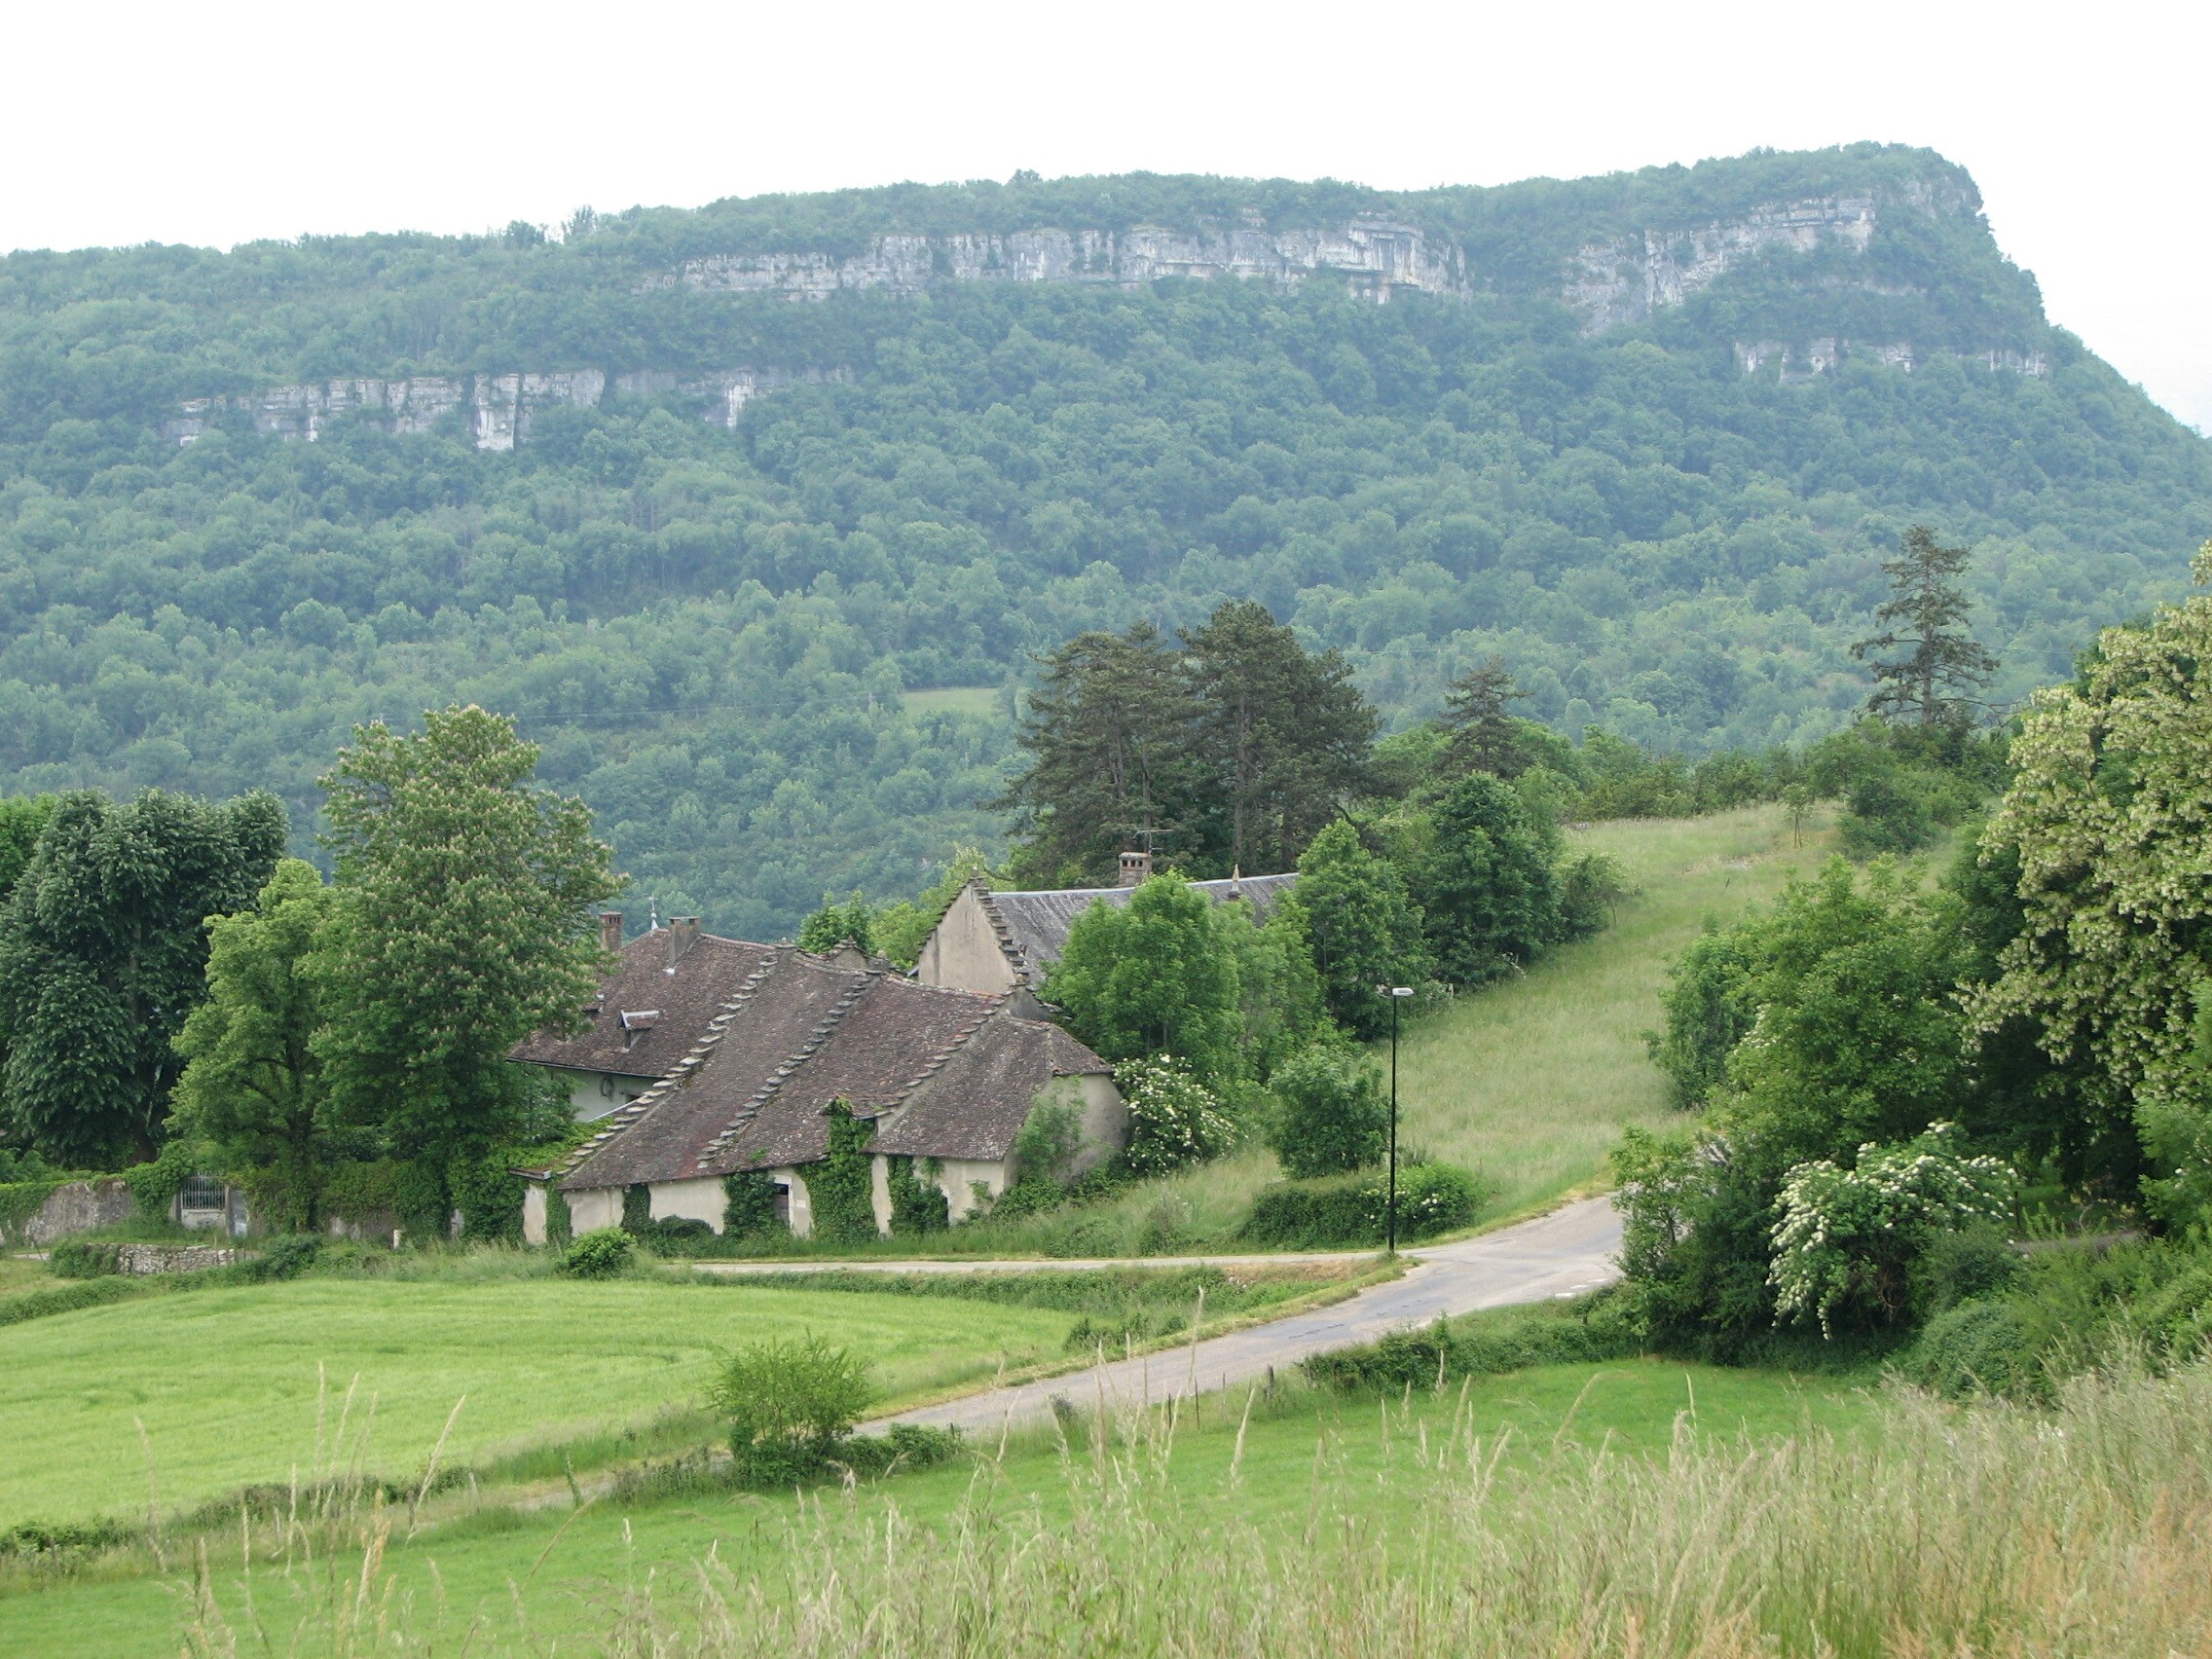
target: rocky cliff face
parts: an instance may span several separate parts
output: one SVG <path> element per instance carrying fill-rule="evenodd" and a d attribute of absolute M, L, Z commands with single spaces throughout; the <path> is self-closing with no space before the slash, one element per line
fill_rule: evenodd
<path fill-rule="evenodd" d="M 353 379 L 279 387 L 256 393 L 186 400 L 164 425 L 165 436 L 188 445 L 234 413 L 247 414 L 257 434 L 313 442 L 333 419 L 367 419 L 399 433 L 426 431 L 457 410 L 463 410 L 477 449 L 504 452 L 529 439 L 535 413 L 553 407 L 596 408 L 611 385 L 619 396 L 647 397 L 675 394 L 702 402 L 707 420 L 732 427 L 751 399 L 794 385 L 845 380 L 847 372 L 839 368 L 799 370 L 742 368 L 708 372 L 626 371 L 610 377 L 599 369 L 383 380 Z"/>
<path fill-rule="evenodd" d="M 998 235 L 891 235 L 874 238 L 865 253 L 845 259 L 822 253 L 731 254 L 695 258 L 643 285 L 817 299 L 847 290 L 911 295 L 939 283 L 970 281 L 1065 281 L 1116 285 L 1129 290 L 1163 277 L 1259 279 L 1288 289 L 1310 277 L 1337 277 L 1355 295 L 1384 304 L 1399 290 L 1463 296 L 1468 292 L 1462 254 L 1455 247 L 1436 247 L 1419 227 L 1374 216 L 1360 216 L 1331 230 L 1270 231 L 1254 216 L 1236 228 L 1187 234 L 1147 226 L 1122 232 L 1048 230 Z"/>
<path fill-rule="evenodd" d="M 1803 381 L 1829 372 L 1847 358 L 1861 357 L 1909 373 L 1929 355 L 1908 343 L 1862 343 L 1834 337 L 1820 337 L 1798 346 L 1777 340 L 1736 341 L 1733 348 L 1739 368 L 1747 378 L 1771 371 L 1785 384 Z M 1991 348 L 1964 354 L 1962 360 L 1992 372 L 2009 371 L 2039 379 L 2047 376 L 2050 364 L 2046 352 Z"/>
<path fill-rule="evenodd" d="M 1883 212 L 1959 213 L 1968 209 L 1964 196 L 1954 185 L 1915 182 L 1878 196 L 1872 193 L 1833 196 L 1762 205 L 1742 216 L 1694 227 L 1655 229 L 1583 244 L 1569 262 L 1560 294 L 1565 304 L 1581 314 L 1587 335 L 1642 321 L 1654 312 L 1677 305 L 1737 267 L 1773 251 L 1814 252 L 1825 244 L 1839 244 L 1862 255 L 1870 247 Z"/>

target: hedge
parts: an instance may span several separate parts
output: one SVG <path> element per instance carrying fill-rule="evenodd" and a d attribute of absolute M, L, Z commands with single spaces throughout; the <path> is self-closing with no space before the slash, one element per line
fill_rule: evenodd
<path fill-rule="evenodd" d="M 1273 1184 L 1260 1191 L 1240 1235 L 1250 1241 L 1284 1248 L 1319 1249 L 1375 1245 L 1385 1242 L 1388 1230 L 1388 1184 L 1386 1174 L 1372 1171 L 1356 1176 Z M 1473 1224 L 1486 1195 L 1484 1183 L 1472 1171 L 1440 1161 L 1402 1166 L 1398 1183 L 1398 1237 L 1402 1242 L 1427 1237 Z"/>

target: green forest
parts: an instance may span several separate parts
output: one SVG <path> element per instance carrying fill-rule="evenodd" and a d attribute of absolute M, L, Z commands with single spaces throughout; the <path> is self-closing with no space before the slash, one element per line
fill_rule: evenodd
<path fill-rule="evenodd" d="M 1433 716 L 1451 680 L 1494 657 L 1530 694 L 1517 714 L 1684 756 L 1809 742 L 1847 724 L 1866 689 L 1850 650 L 1886 592 L 1880 565 L 1912 522 L 1972 548 L 1973 631 L 2003 661 L 1990 694 L 2000 708 L 2069 673 L 2080 642 L 2183 592 L 2212 489 L 2212 452 L 2043 314 L 2033 280 L 1998 252 L 1964 171 L 1925 151 L 1861 146 L 1583 180 L 1390 196 L 1338 185 L 1144 176 L 896 189 L 577 216 L 553 236 L 314 238 L 219 252 L 170 247 L 10 255 L 0 271 L 0 791 L 273 790 L 311 853 L 319 774 L 357 722 L 471 701 L 517 717 L 553 786 L 581 794 L 645 900 L 737 935 L 782 937 L 831 889 L 895 899 L 929 885 L 955 845 L 993 847 L 1034 658 L 1087 629 L 1196 629 L 1227 600 L 1257 600 L 1313 649 L 1336 648 L 1390 731 Z M 1463 249 L 1471 294 L 1358 302 L 1334 283 L 940 284 L 912 299 L 844 292 L 819 304 L 648 284 L 676 260 L 725 251 L 855 251 L 876 233 L 1214 224 L 1252 211 L 1276 228 L 1387 212 Z M 183 447 L 161 429 L 179 400 L 339 375 L 747 367 L 837 368 L 850 378 L 757 398 L 731 431 L 677 394 L 540 412 L 527 446 L 480 453 L 459 424 L 408 436 L 339 420 L 313 445 L 256 436 L 241 417 Z M 1764 255 L 1637 325 L 1589 336 L 1559 297 L 1560 263 L 1588 241 L 1855 190 L 1886 203 L 1869 245 Z M 1803 381 L 1741 371 L 1735 342 L 1830 335 L 1915 343 L 1910 373 L 1857 355 Z M 2044 353 L 2044 377 L 1986 366 L 1988 350 Z M 1897 205 L 1912 188 L 1944 196 L 1956 212 Z"/>

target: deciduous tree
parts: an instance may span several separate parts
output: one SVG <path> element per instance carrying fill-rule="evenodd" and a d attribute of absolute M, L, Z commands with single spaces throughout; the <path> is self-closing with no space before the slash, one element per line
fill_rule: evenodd
<path fill-rule="evenodd" d="M 153 1157 L 164 1136 L 171 1089 L 184 1062 L 171 1042 L 205 992 L 206 917 L 249 906 L 282 851 L 287 825 L 276 798 L 259 792 L 218 806 L 163 791 L 148 791 L 125 806 L 94 791 L 62 795 L 0 917 L 0 1036 L 6 1041 L 5 1106 L 17 1136 L 58 1163 L 87 1167 Z"/>
<path fill-rule="evenodd" d="M 1242 1075 L 1240 988 L 1235 956 L 1223 938 L 1211 902 L 1177 875 L 1161 873 L 1137 887 L 1125 904 L 1094 903 L 1077 918 L 1046 986 L 1046 997 L 1065 1008 L 1071 1029 L 1103 1057 L 1118 1061 L 1167 1053 L 1185 1060 L 1201 1082 L 1218 1087 Z"/>
<path fill-rule="evenodd" d="M 1393 864 L 1367 850 L 1355 826 L 1340 820 L 1318 833 L 1299 863 L 1299 882 L 1281 907 L 1299 912 L 1310 941 L 1328 1014 L 1356 1036 L 1373 1037 L 1388 1027 L 1388 1008 L 1377 985 L 1418 984 L 1431 976 L 1431 965 L 1419 912 Z"/>
<path fill-rule="evenodd" d="M 605 962 L 591 909 L 619 890 L 608 848 L 591 835 L 588 810 L 531 782 L 537 749 L 517 737 L 512 720 L 471 706 L 427 714 L 422 733 L 405 736 L 380 721 L 361 726 L 322 785 L 328 793 L 326 843 L 336 852 L 340 905 L 314 962 L 328 1021 L 315 1046 L 337 1108 L 350 1121 L 382 1124 L 398 1152 L 439 1168 L 515 1130 L 528 1108 L 524 1078 L 503 1056 L 532 1030 L 573 1031 Z"/>

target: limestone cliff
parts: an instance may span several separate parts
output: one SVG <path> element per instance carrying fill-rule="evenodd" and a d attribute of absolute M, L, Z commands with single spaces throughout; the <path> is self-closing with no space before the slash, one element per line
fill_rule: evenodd
<path fill-rule="evenodd" d="M 1468 292 L 1463 257 L 1456 247 L 1440 247 L 1418 226 L 1375 215 L 1360 215 L 1334 229 L 1269 230 L 1255 214 L 1236 227 L 1187 233 L 1144 225 L 1124 231 L 1051 229 L 993 235 L 889 235 L 874 237 L 864 253 L 844 258 L 817 252 L 714 255 L 690 260 L 641 284 L 643 290 L 677 287 L 819 300 L 843 290 L 911 295 L 937 284 L 968 281 L 1066 281 L 1134 288 L 1163 277 L 1259 279 L 1288 289 L 1310 277 L 1336 276 L 1355 295 L 1384 304 L 1399 290 L 1463 296 Z"/>
<path fill-rule="evenodd" d="M 608 375 L 598 369 L 392 379 L 350 379 L 278 387 L 255 393 L 187 399 L 164 424 L 165 435 L 181 444 L 191 443 L 233 414 L 244 414 L 258 434 L 313 442 L 335 418 L 367 420 L 399 433 L 427 431 L 455 411 L 462 411 L 478 449 L 504 452 L 529 439 L 535 413 L 553 407 L 596 408 L 611 384 L 618 395 L 637 397 L 675 395 L 698 401 L 707 420 L 731 427 L 752 398 L 795 385 L 847 379 L 842 368 L 797 370 L 739 368 L 705 372 L 637 370 Z"/>

